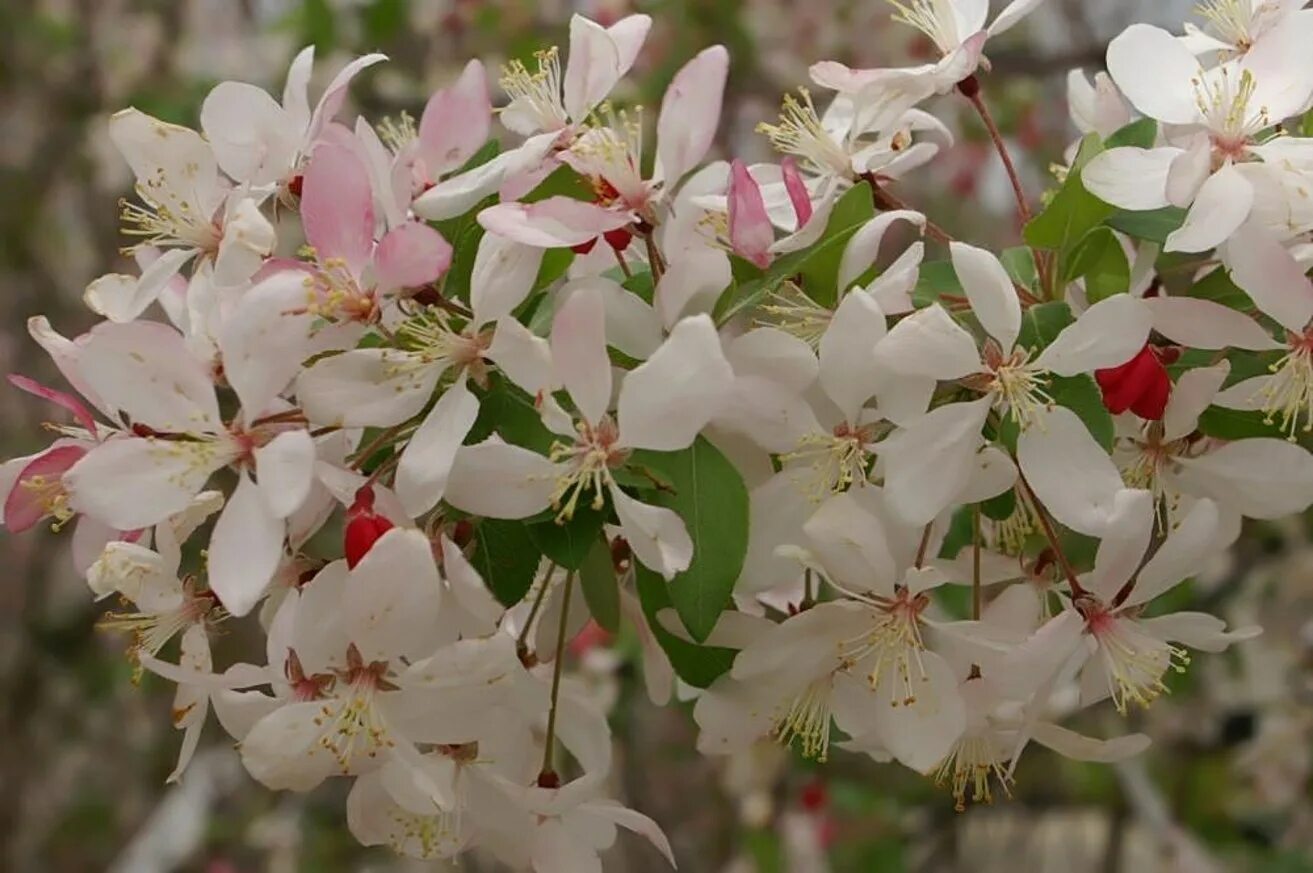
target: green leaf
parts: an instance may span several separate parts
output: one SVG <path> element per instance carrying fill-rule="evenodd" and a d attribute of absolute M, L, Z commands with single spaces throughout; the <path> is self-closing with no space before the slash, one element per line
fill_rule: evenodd
<path fill-rule="evenodd" d="M 614 634 L 619 630 L 620 604 L 618 582 L 606 539 L 598 535 L 594 540 L 578 570 L 578 579 L 590 613 L 599 626 Z"/>
<path fill-rule="evenodd" d="M 981 503 L 981 512 L 985 517 L 995 521 L 1004 521 L 1012 515 L 1016 507 L 1016 492 L 1010 489 L 1005 492 Z"/>
<path fill-rule="evenodd" d="M 1159 127 L 1154 119 L 1145 118 L 1128 124 L 1111 134 L 1104 142 L 1105 149 L 1111 149 L 1117 147 L 1136 147 L 1144 149 L 1153 148 Z"/>
<path fill-rule="evenodd" d="M 685 625 L 696 640 L 705 640 L 714 627 L 722 611 L 729 605 L 733 588 L 742 568 L 748 541 L 748 492 L 737 469 L 707 440 L 700 438 L 687 449 L 677 452 L 634 452 L 634 461 L 651 469 L 672 483 L 673 492 L 657 491 L 652 501 L 672 509 L 683 519 L 694 547 L 693 559 L 688 569 L 669 582 L 669 596 Z"/>
<path fill-rule="evenodd" d="M 732 649 L 697 645 L 672 634 L 661 625 L 657 617 L 661 611 L 672 607 L 667 584 L 660 575 L 636 563 L 635 580 L 641 606 L 649 627 L 658 643 L 665 652 L 675 672 L 685 681 L 694 687 L 705 688 L 730 669 L 737 652 Z"/>
<path fill-rule="evenodd" d="M 466 440 L 466 445 L 481 442 L 496 432 L 507 442 L 547 455 L 556 438 L 543 424 L 532 398 L 499 373 L 489 375 L 489 387 L 482 395 L 479 414 Z"/>
<path fill-rule="evenodd" d="M 1209 300 L 1239 311 L 1253 310 L 1253 303 L 1248 294 L 1234 283 L 1224 269 L 1216 269 L 1192 286 L 1189 291 L 1189 296 Z"/>
<path fill-rule="evenodd" d="M 1225 440 L 1232 440 L 1263 437 L 1283 439 L 1288 435 L 1281 428 L 1279 421 L 1274 419 L 1269 423 L 1265 413 L 1261 411 L 1244 411 L 1215 406 L 1211 406 L 1200 415 L 1198 429 L 1207 436 Z"/>
<path fill-rule="evenodd" d="M 1115 210 L 1106 220 L 1107 225 L 1136 239 L 1163 244 L 1168 237 L 1184 223 L 1186 210 L 1170 206 L 1159 209 L 1135 212 L 1122 210 Z"/>
<path fill-rule="evenodd" d="M 1038 271 L 1034 253 L 1029 247 L 1022 246 L 1005 249 L 1000 256 L 1000 260 L 1013 281 L 1033 292 L 1038 290 Z"/>
<path fill-rule="evenodd" d="M 575 257 L 575 253 L 567 248 L 558 248 L 544 250 L 539 270 L 532 287 L 534 292 L 544 289 L 564 276 Z"/>
<path fill-rule="evenodd" d="M 509 521 L 494 519 L 483 519 L 477 526 L 471 563 L 481 575 L 498 601 L 508 607 L 520 602 L 531 587 L 541 556 L 527 527 L 522 521 Z"/>
<path fill-rule="evenodd" d="M 1060 332 L 1075 321 L 1068 304 L 1062 302 L 1050 302 L 1032 306 L 1025 310 L 1017 343 L 1022 347 L 1036 353 L 1051 344 Z"/>
<path fill-rule="evenodd" d="M 1129 291 L 1131 266 L 1119 241 L 1113 231 L 1103 225 L 1089 231 L 1076 246 L 1067 262 L 1064 280 L 1068 281 L 1084 277 L 1087 297 L 1091 304 L 1117 294 Z"/>
<path fill-rule="evenodd" d="M 581 504 L 569 520 L 559 523 L 554 519 L 530 525 L 529 532 L 536 546 L 541 553 L 559 566 L 569 570 L 578 570 L 583 564 L 592 546 L 600 537 L 602 527 L 608 516 L 606 509 L 593 509 L 591 505 L 581 500 Z"/>
<path fill-rule="evenodd" d="M 944 260 L 924 262 L 921 266 L 917 283 L 911 295 L 914 305 L 918 308 L 924 308 L 938 301 L 943 295 L 948 294 L 962 296 L 964 292 L 951 262 Z"/>
<path fill-rule="evenodd" d="M 1057 251 L 1059 264 L 1058 275 L 1064 275 L 1061 264 L 1081 238 L 1113 213 L 1114 208 L 1089 192 L 1081 180 L 1081 169 L 1096 155 L 1103 150 L 1096 134 L 1085 136 L 1065 182 L 1043 211 L 1026 225 L 1023 235 L 1029 246 Z"/>
<path fill-rule="evenodd" d="M 1113 419 L 1103 402 L 1102 394 L 1095 380 L 1086 373 L 1071 377 L 1051 377 L 1049 392 L 1057 404 L 1071 409 L 1081 418 L 1097 442 L 1107 451 L 1111 451 L 1115 436 L 1115 428 Z"/>

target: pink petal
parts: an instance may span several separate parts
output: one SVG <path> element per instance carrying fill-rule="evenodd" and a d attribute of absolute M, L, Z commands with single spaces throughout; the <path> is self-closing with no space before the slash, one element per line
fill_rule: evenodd
<path fill-rule="evenodd" d="M 796 160 L 791 156 L 786 156 L 781 162 L 783 181 L 797 218 L 797 228 L 801 228 L 807 224 L 812 217 L 813 209 L 809 193 L 799 170 Z"/>
<path fill-rule="evenodd" d="M 336 115 L 346 98 L 346 90 L 354 76 L 364 69 L 387 59 L 386 55 L 375 53 L 360 57 L 350 63 L 337 74 L 326 89 L 312 115 L 306 135 L 305 143 L 307 150 L 318 140 L 324 128 Z"/>
<path fill-rule="evenodd" d="M 43 488 L 27 487 L 38 477 L 48 480 L 58 480 L 71 467 L 86 454 L 86 448 L 75 445 L 63 445 L 52 448 L 30 461 L 19 474 L 14 486 L 6 498 L 4 509 L 4 524 L 13 533 L 20 533 L 34 527 L 40 520 L 48 515 L 48 506 L 39 498 Z"/>
<path fill-rule="evenodd" d="M 604 233 L 630 224 L 632 219 L 628 214 L 610 210 L 598 205 L 562 196 L 557 196 L 532 204 L 502 203 L 480 212 L 478 221 L 487 231 L 524 244 L 544 248 L 569 247 L 585 243 Z"/>
<path fill-rule="evenodd" d="M 440 176 L 461 167 L 490 137 L 492 110 L 486 73 L 481 61 L 471 60 L 455 84 L 432 95 L 425 108 L 419 124 L 419 156 L 430 181 L 436 181 Z"/>
<path fill-rule="evenodd" d="M 731 165 L 731 177 L 728 192 L 728 223 L 731 244 L 735 253 L 764 269 L 769 266 L 771 259 L 769 248 L 774 241 L 774 233 L 759 186 L 741 161 L 736 159 Z"/>
<path fill-rule="evenodd" d="M 714 139 L 719 122 L 729 61 L 728 53 L 724 47 L 717 45 L 704 50 L 677 72 L 664 96 L 657 128 L 658 151 L 655 175 L 673 185 L 702 160 Z"/>
<path fill-rule="evenodd" d="M 425 224 L 417 222 L 408 222 L 388 232 L 379 243 L 374 254 L 375 279 L 380 290 L 421 287 L 438 279 L 451 266 L 452 248 L 439 232 Z"/>
<path fill-rule="evenodd" d="M 80 424 L 89 431 L 94 438 L 97 434 L 97 427 L 93 416 L 81 401 L 67 393 L 44 386 L 32 379 L 18 374 L 11 374 L 7 377 L 11 384 L 23 391 L 51 402 L 69 411 Z"/>
<path fill-rule="evenodd" d="M 372 248 L 375 220 L 372 190 L 367 170 L 357 155 L 337 143 L 323 142 L 316 148 L 304 173 L 301 206 L 301 214 L 307 241 L 316 251 L 318 259 L 323 262 L 331 258 L 344 259 L 352 273 L 357 276 L 369 259 Z"/>

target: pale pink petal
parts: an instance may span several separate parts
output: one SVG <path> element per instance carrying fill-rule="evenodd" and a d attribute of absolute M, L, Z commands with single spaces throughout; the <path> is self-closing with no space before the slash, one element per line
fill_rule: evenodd
<path fill-rule="evenodd" d="M 1169 235 L 1164 245 L 1164 252 L 1203 252 L 1215 247 L 1227 240 L 1248 218 L 1254 202 L 1254 189 L 1242 173 L 1229 163 L 1204 182 L 1187 214 L 1184 224 Z"/>
<path fill-rule="evenodd" d="M 819 364 L 816 354 L 806 342 L 782 330 L 767 327 L 752 330 L 735 338 L 725 345 L 725 356 L 738 376 L 752 375 L 760 377 L 793 392 L 801 392 L 809 388 L 819 375 Z"/>
<path fill-rule="evenodd" d="M 1070 376 L 1118 366 L 1128 361 L 1143 349 L 1152 326 L 1152 314 L 1143 301 L 1128 294 L 1119 294 L 1099 301 L 1079 316 L 1076 322 L 1065 328 L 1058 336 L 1035 360 L 1035 365 L 1062 376 Z"/>
<path fill-rule="evenodd" d="M 1179 155 L 1172 161 L 1166 180 L 1166 197 L 1170 204 L 1182 208 L 1189 207 L 1212 172 L 1212 145 L 1210 137 L 1202 131 L 1193 138 L 1188 149 Z"/>
<path fill-rule="evenodd" d="M 1213 350 L 1232 348 L 1260 351 L 1275 349 L 1281 347 L 1266 330 L 1251 318 L 1231 308 L 1210 300 L 1188 297 L 1160 296 L 1143 299 L 1153 316 L 1153 329 L 1174 342 L 1190 348 Z"/>
<path fill-rule="evenodd" d="M 983 370 L 975 339 L 964 329 L 937 303 L 900 320 L 875 348 L 874 354 L 881 363 L 896 373 L 942 380 L 956 379 Z"/>
<path fill-rule="evenodd" d="M 620 445 L 663 451 L 674 451 L 688 446 L 721 406 L 733 385 L 734 372 L 724 357 L 714 325 L 708 316 L 700 315 L 680 321 L 663 344 L 647 361 L 628 373 L 622 384 L 617 409 Z"/>
<path fill-rule="evenodd" d="M 807 188 L 798 166 L 796 159 L 792 155 L 783 157 L 781 163 L 782 179 L 795 215 L 795 228 L 801 228 L 809 222 L 813 214 L 811 195 Z"/>
<path fill-rule="evenodd" d="M 1219 513 L 1217 505 L 1210 500 L 1200 499 L 1195 502 L 1185 516 L 1140 571 L 1135 586 L 1122 606 L 1129 608 L 1154 599 L 1199 570 L 1209 558 L 1228 545 L 1218 541 L 1219 525 Z"/>
<path fill-rule="evenodd" d="M 308 98 L 308 87 L 313 71 L 315 47 L 311 45 L 305 47 L 298 52 L 289 67 L 283 90 L 282 105 L 288 116 L 289 122 L 298 131 L 304 131 L 309 125 L 311 114 Z"/>
<path fill-rule="evenodd" d="M 305 310 L 307 291 L 303 274 L 292 270 L 275 274 L 246 291 L 222 324 L 218 339 L 226 379 L 238 396 L 247 422 L 266 412 L 271 403 L 286 389 L 310 353 L 310 335 L 316 317 Z"/>
<path fill-rule="evenodd" d="M 1081 171 L 1081 180 L 1087 189 L 1101 199 L 1119 208 L 1138 211 L 1158 209 L 1169 205 L 1167 194 L 1167 179 L 1173 163 L 1184 153 L 1181 149 L 1168 147 L 1149 149 L 1130 147 L 1119 147 L 1097 154 Z"/>
<path fill-rule="evenodd" d="M 1005 356 L 1010 353 L 1020 331 L 1021 321 L 1021 309 L 1019 297 L 1005 268 L 991 252 L 960 242 L 952 242 L 950 246 L 953 265 L 974 313 L 987 333 L 997 341 Z"/>
<path fill-rule="evenodd" d="M 682 519 L 670 509 L 643 503 L 614 487 L 611 489 L 612 503 L 626 539 L 638 561 L 663 576 L 668 581 L 688 567 L 693 558 L 694 546 Z"/>
<path fill-rule="evenodd" d="M 1078 532 L 1093 536 L 1101 536 L 1111 514 L 1117 494 L 1124 488 L 1122 476 L 1108 455 L 1090 434 L 1084 422 L 1070 409 L 1056 406 L 1041 413 L 1039 419 L 1019 435 L 1017 446 L 1019 466 L 1035 496 L 1060 523 Z"/>
<path fill-rule="evenodd" d="M 650 16 L 643 14 L 630 14 L 611 25 L 605 30 L 616 46 L 619 66 L 619 75 L 623 77 L 630 69 L 636 60 L 650 29 L 652 21 Z"/>
<path fill-rule="evenodd" d="M 468 62 L 457 81 L 452 85 L 433 94 L 425 106 L 418 128 L 418 155 L 423 160 L 429 178 L 433 181 L 465 164 L 489 138 L 491 131 L 492 109 L 486 72 L 482 63 L 476 59 Z"/>
<path fill-rule="evenodd" d="M 996 36 L 1010 29 L 1041 4 L 1044 0 L 1014 0 L 1002 9 L 987 29 L 990 36 Z"/>
<path fill-rule="evenodd" d="M 354 276 L 360 276 L 371 255 L 374 239 L 375 219 L 373 193 L 367 169 L 359 156 L 349 149 L 334 142 L 324 142 L 315 148 L 303 176 L 301 204 L 301 216 L 307 241 L 321 263 L 341 258 Z"/>
<path fill-rule="evenodd" d="M 346 583 L 341 605 L 344 630 L 366 660 L 403 656 L 412 659 L 429 654 L 433 650 L 432 629 L 438 620 L 440 579 L 429 540 L 421 531 L 394 527 L 379 538 L 352 571 Z"/>
<path fill-rule="evenodd" d="M 111 440 L 96 447 L 64 475 L 72 506 L 119 530 L 134 530 L 150 526 L 186 509 L 214 471 L 228 463 L 234 455 L 223 453 L 215 443 L 129 438 Z"/>
<path fill-rule="evenodd" d="M 844 296 L 819 344 L 819 378 L 826 395 L 835 403 L 847 423 L 857 426 L 861 408 L 875 395 L 887 375 L 872 353 L 873 346 L 885 336 L 885 315 L 871 296 L 855 288 Z"/>
<path fill-rule="evenodd" d="M 442 365 L 425 363 L 416 357 L 395 349 L 363 348 L 323 358 L 301 373 L 296 384 L 296 396 L 308 418 L 316 424 L 355 427 L 365 426 L 386 427 L 401 423 L 418 413 L 428 401 L 443 371 Z"/>
<path fill-rule="evenodd" d="M 619 49 L 604 27 L 576 13 L 570 20 L 570 45 L 563 85 L 563 104 L 569 119 L 581 123 L 597 104 L 603 100 L 621 76 Z"/>
<path fill-rule="evenodd" d="M 307 151 L 318 141 L 325 128 L 336 116 L 345 100 L 348 86 L 354 77 L 361 71 L 375 64 L 387 60 L 387 55 L 372 53 L 355 59 L 346 65 L 333 79 L 325 90 L 311 116 L 305 136 L 303 148 Z M 289 74 L 289 88 L 291 85 L 291 78 Z"/>
<path fill-rule="evenodd" d="M 571 293 L 555 314 L 550 340 L 555 370 L 586 422 L 597 423 L 605 413 L 610 402 L 612 387 L 612 370 L 606 347 L 604 307 L 600 291 L 595 287 L 585 285 Z"/>
<path fill-rule="evenodd" d="M 599 800 L 588 803 L 585 807 L 589 813 L 605 819 L 610 822 L 638 834 L 648 840 L 662 855 L 673 869 L 676 864 L 669 841 L 657 823 L 649 817 L 610 800 Z"/>
<path fill-rule="evenodd" d="M 494 441 L 459 448 L 449 476 L 444 500 L 464 512 L 491 518 L 519 519 L 535 515 L 550 505 L 559 472 L 556 465 L 543 456 L 524 448 Z"/>
<path fill-rule="evenodd" d="M 258 485 L 274 518 L 285 519 L 298 509 L 308 496 L 314 479 L 314 466 L 316 459 L 316 448 L 313 440 L 306 430 L 285 431 L 254 452 Z"/>
<path fill-rule="evenodd" d="M 1163 416 L 1163 440 L 1170 441 L 1188 436 L 1196 430 L 1199 417 L 1214 401 L 1230 372 L 1229 362 L 1224 361 L 1212 367 L 1194 369 L 1182 374 L 1173 388 Z"/>
<path fill-rule="evenodd" d="M 423 287 L 435 281 L 445 273 L 452 261 L 452 247 L 438 231 L 421 222 L 408 222 L 391 230 L 380 240 L 374 255 L 374 277 L 380 291 Z"/>
<path fill-rule="evenodd" d="M 200 114 L 201 127 L 215 154 L 219 167 L 235 181 L 260 187 L 279 182 L 292 166 L 301 144 L 303 127 L 298 127 L 291 115 L 263 89 L 244 82 L 224 81 L 213 88 L 202 103 Z"/>
<path fill-rule="evenodd" d="M 1106 740 L 1095 739 L 1047 722 L 1036 722 L 1032 728 L 1032 738 L 1037 742 L 1072 760 L 1102 763 L 1113 763 L 1137 756 L 1150 746 L 1150 738 L 1142 733 L 1130 734 Z"/>
<path fill-rule="evenodd" d="M 260 489 L 249 477 L 241 475 L 235 490 L 216 523 L 207 552 L 208 579 L 210 586 L 229 613 L 235 616 L 246 615 L 263 596 L 283 556 L 284 523 L 272 514 Z"/>
<path fill-rule="evenodd" d="M 53 330 L 45 316 L 33 316 L 26 321 L 29 335 L 48 355 L 65 380 L 85 399 L 107 416 L 114 417 L 116 410 L 100 398 L 82 374 L 81 354 L 89 336 L 85 334 L 73 342 Z"/>
<path fill-rule="evenodd" d="M 467 388 L 464 379 L 460 379 L 443 393 L 404 449 L 396 472 L 395 489 L 407 513 L 412 517 L 417 517 L 435 506 L 442 497 L 452 465 L 464 439 L 473 425 L 479 410 L 479 401 Z"/>
<path fill-rule="evenodd" d="M 488 162 L 467 172 L 445 179 L 416 198 L 412 206 L 418 216 L 427 220 L 436 221 L 457 217 L 468 211 L 489 195 L 496 193 L 505 180 L 516 176 L 538 166 L 548 156 L 558 136 L 555 131 L 531 137 L 518 147 L 504 152 Z"/>
<path fill-rule="evenodd" d="M 9 490 L 3 506 L 4 523 L 11 533 L 20 533 L 30 529 L 49 514 L 49 509 L 40 497 L 48 488 L 60 489 L 59 482 L 63 474 L 86 455 L 87 448 L 77 445 L 64 445 L 53 447 L 39 454 L 22 466 Z"/>
<path fill-rule="evenodd" d="M 502 203 L 484 210 L 478 216 L 479 223 L 489 232 L 523 244 L 543 248 L 561 248 L 584 244 L 609 231 L 627 226 L 632 220 L 628 214 L 612 210 L 599 205 L 561 196 L 556 196 L 532 204 Z"/>
<path fill-rule="evenodd" d="M 732 271 L 729 258 L 724 251 L 710 247 L 688 249 L 671 262 L 657 284 L 654 294 L 654 305 L 667 329 L 686 316 L 712 311 L 721 294 L 732 283 Z"/>
<path fill-rule="evenodd" d="M 718 128 L 729 59 L 725 47 L 717 45 L 703 50 L 676 73 L 664 96 L 657 124 L 657 140 L 658 148 L 654 176 L 673 186 L 702 160 L 714 139 Z"/>
<path fill-rule="evenodd" d="M 535 335 L 512 317 L 504 316 L 498 321 L 486 356 L 514 383 L 535 397 L 544 392 L 550 393 L 560 387 L 560 381 L 556 375 L 549 344 L 546 340 Z"/>
<path fill-rule="evenodd" d="M 186 210 L 209 219 L 222 203 L 226 187 L 220 182 L 214 154 L 208 142 L 193 130 L 158 120 L 134 108 L 116 112 L 108 122 L 108 137 L 131 167 L 139 184 L 138 189 L 143 198 L 176 212 Z"/>
<path fill-rule="evenodd" d="M 1175 124 L 1189 124 L 1199 122 L 1201 115 L 1192 81 L 1202 76 L 1202 68 L 1191 52 L 1166 30 L 1146 24 L 1133 24 L 1111 41 L 1107 54 L 1107 64 L 1110 75 L 1126 97 L 1140 112 L 1159 121 Z"/>
<path fill-rule="evenodd" d="M 881 444 L 880 449 L 885 468 L 885 486 L 890 505 L 902 520 L 910 524 L 926 524 L 947 507 L 967 485 L 973 472 L 975 455 L 982 441 L 981 430 L 991 406 L 991 399 L 986 397 L 976 401 L 950 404 L 935 409 L 898 430 Z"/>
<path fill-rule="evenodd" d="M 80 351 L 79 369 L 95 393 L 111 406 L 125 412 L 131 419 L 163 432 L 186 433 L 213 432 L 223 426 L 209 367 L 193 356 L 181 334 L 171 327 L 159 323 L 138 321 L 126 323 L 103 323 L 93 328 Z"/>

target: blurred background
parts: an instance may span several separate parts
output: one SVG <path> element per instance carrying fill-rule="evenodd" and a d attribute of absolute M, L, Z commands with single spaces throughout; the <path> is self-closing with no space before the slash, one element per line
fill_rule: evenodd
<path fill-rule="evenodd" d="M 1145 757 L 1117 768 L 1077 764 L 1036 749 L 1023 761 L 1012 796 L 959 815 L 946 791 L 906 771 L 849 757 L 820 770 L 780 753 L 765 760 L 710 761 L 697 757 L 688 706 L 650 706 L 632 663 L 600 643 L 576 652 L 579 667 L 614 703 L 618 797 L 662 823 L 685 873 L 887 873 L 1313 871 L 1313 556 L 1306 520 L 1249 527 L 1232 560 L 1180 593 L 1181 602 L 1266 627 L 1266 635 L 1229 655 L 1200 657 L 1164 701 L 1130 719 L 1156 741 Z M 655 106 L 677 66 L 706 44 L 724 43 L 734 57 L 718 150 L 756 160 L 769 157 L 753 126 L 774 116 L 782 93 L 804 83 L 810 62 L 834 58 L 858 66 L 903 64 L 924 56 L 927 49 L 907 28 L 891 25 L 886 0 L 412 0 L 4 0 L 0 5 L 0 369 L 59 384 L 51 366 L 25 332 L 25 319 L 41 312 L 64 334 L 77 334 L 92 322 L 78 300 L 88 281 L 120 264 L 116 199 L 129 191 L 132 178 L 104 135 L 108 114 L 130 104 L 170 121 L 194 126 L 207 89 L 229 77 L 279 90 L 295 50 L 315 43 L 319 86 L 352 55 L 379 49 L 393 59 L 355 80 L 353 106 L 375 121 L 421 105 L 472 56 L 496 66 L 564 39 L 570 13 L 583 12 L 605 23 L 634 10 L 654 15 L 653 33 L 619 100 Z M 358 847 L 343 825 L 344 786 L 330 784 L 310 796 L 272 795 L 245 776 L 229 743 L 212 726 L 182 786 L 165 786 L 179 741 L 169 724 L 170 689 L 148 677 L 135 686 L 122 639 L 95 627 L 100 610 L 70 564 L 66 539 L 44 529 L 19 538 L 0 533 L 0 871 L 33 871 L 396 871 L 434 868 Z M 1135 19 L 1178 28 L 1191 0 L 1051 0 L 1021 28 L 989 47 L 993 68 L 984 85 L 1036 196 L 1074 133 L 1065 114 L 1064 77 L 1069 67 L 1099 68 L 1107 39 Z M 1016 230 L 1006 181 L 976 122 L 947 97 L 931 108 L 959 134 L 959 144 L 905 184 L 905 195 L 958 237 L 1013 245 Z M 11 390 L 0 405 L 0 451 L 9 458 L 44 444 L 39 402 Z M 657 871 L 665 865 L 647 846 L 623 840 L 606 858 L 607 871 Z M 1074 725 L 1101 735 L 1123 730 L 1113 713 L 1099 711 Z M 235 635 L 219 641 L 219 663 L 244 647 Z M 453 870 L 494 871 L 474 857 Z"/>

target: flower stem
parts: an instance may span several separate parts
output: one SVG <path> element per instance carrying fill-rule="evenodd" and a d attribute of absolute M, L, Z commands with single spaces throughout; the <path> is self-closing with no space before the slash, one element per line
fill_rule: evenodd
<path fill-rule="evenodd" d="M 560 686 L 563 666 L 571 595 L 575 575 L 573 571 L 567 575 L 559 624 L 551 690 L 551 702 L 545 739 L 543 761 L 538 781 L 540 786 L 554 782 L 559 783 L 553 764 L 555 736 Z"/>
<path fill-rule="evenodd" d="M 923 531 L 915 558 L 915 566 L 918 570 L 923 566 L 928 548 L 934 522 L 932 521 L 926 524 Z"/>
<path fill-rule="evenodd" d="M 523 656 L 527 651 L 527 637 L 540 610 L 549 587 L 550 578 L 556 567 L 555 562 L 549 562 L 548 568 L 541 578 L 539 588 L 531 605 L 530 611 L 517 638 L 517 651 Z"/>
<path fill-rule="evenodd" d="M 1025 490 L 1026 494 L 1032 505 L 1046 537 L 1063 572 L 1070 587 L 1073 597 L 1080 597 L 1087 593 L 1080 584 L 1070 562 L 1062 548 L 1047 512 L 1036 496 L 1018 465 L 1018 480 Z"/>
<path fill-rule="evenodd" d="M 1020 178 L 1007 146 L 998 127 L 982 97 L 979 81 L 972 75 L 958 85 L 958 89 L 970 102 L 982 120 L 1008 175 L 1016 200 L 1019 214 L 1023 222 L 1030 222 L 1032 215 Z"/>

